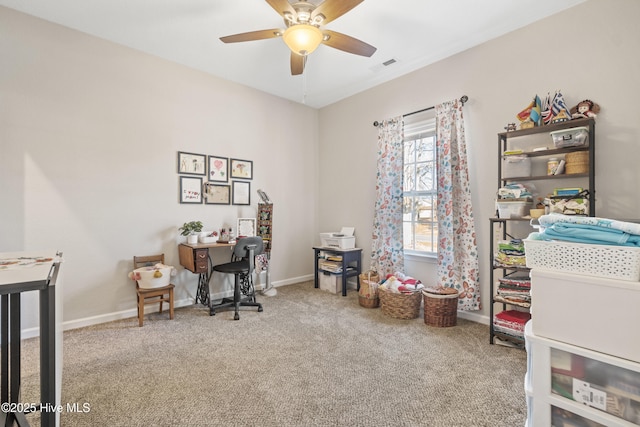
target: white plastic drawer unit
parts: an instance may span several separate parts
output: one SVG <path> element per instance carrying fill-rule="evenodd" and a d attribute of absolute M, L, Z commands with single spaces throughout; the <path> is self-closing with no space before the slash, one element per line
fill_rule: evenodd
<path fill-rule="evenodd" d="M 536 321 L 535 317 L 527 326 L 525 333 L 528 356 L 528 366 L 525 382 L 528 410 L 528 426 L 599 426 L 640 426 L 640 364 L 582 348 L 539 337 L 531 332 L 531 327 Z"/>
<path fill-rule="evenodd" d="M 535 321 L 532 326 L 534 335 L 594 350 L 600 352 L 640 363 L 640 334 L 637 329 L 640 324 L 640 283 L 622 280 L 572 274 L 534 268 L 531 272 L 532 317 Z"/>

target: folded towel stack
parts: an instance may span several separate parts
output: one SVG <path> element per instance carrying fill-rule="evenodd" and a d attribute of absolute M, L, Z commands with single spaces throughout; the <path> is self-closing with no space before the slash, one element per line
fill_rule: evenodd
<path fill-rule="evenodd" d="M 555 240 L 580 243 L 625 246 L 640 247 L 640 224 L 597 217 L 586 217 L 558 214 L 542 215 L 539 219 L 541 231 L 533 234 L 528 238 L 535 240 Z"/>

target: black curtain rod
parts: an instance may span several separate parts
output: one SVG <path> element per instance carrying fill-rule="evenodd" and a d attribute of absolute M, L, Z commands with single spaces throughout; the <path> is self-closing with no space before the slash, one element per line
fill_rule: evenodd
<path fill-rule="evenodd" d="M 431 106 L 431 107 L 426 108 L 408 113 L 405 114 L 401 117 L 405 117 L 413 115 L 419 113 L 431 110 L 435 108 L 435 106 Z M 461 102 L 463 106 L 468 100 L 468 96 L 464 95 L 460 98 L 460 102 Z M 376 127 L 380 125 L 381 123 L 377 121 L 374 121 L 373 124 Z"/>

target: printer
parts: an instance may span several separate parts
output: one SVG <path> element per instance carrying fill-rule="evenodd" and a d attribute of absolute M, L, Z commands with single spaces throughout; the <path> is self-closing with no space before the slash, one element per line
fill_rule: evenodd
<path fill-rule="evenodd" d="M 354 234 L 355 228 L 353 227 L 342 227 L 340 232 L 326 232 L 320 233 L 321 245 L 323 247 L 329 248 L 346 249 L 351 249 L 355 248 L 355 238 Z"/>

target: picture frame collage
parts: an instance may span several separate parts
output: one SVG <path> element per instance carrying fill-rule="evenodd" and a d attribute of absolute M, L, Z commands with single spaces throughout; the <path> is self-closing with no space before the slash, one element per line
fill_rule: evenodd
<path fill-rule="evenodd" d="M 253 161 L 226 157 L 178 151 L 177 156 L 177 171 L 179 175 L 179 203 L 184 204 L 204 204 L 221 205 L 250 205 L 250 182 L 253 178 Z"/>

